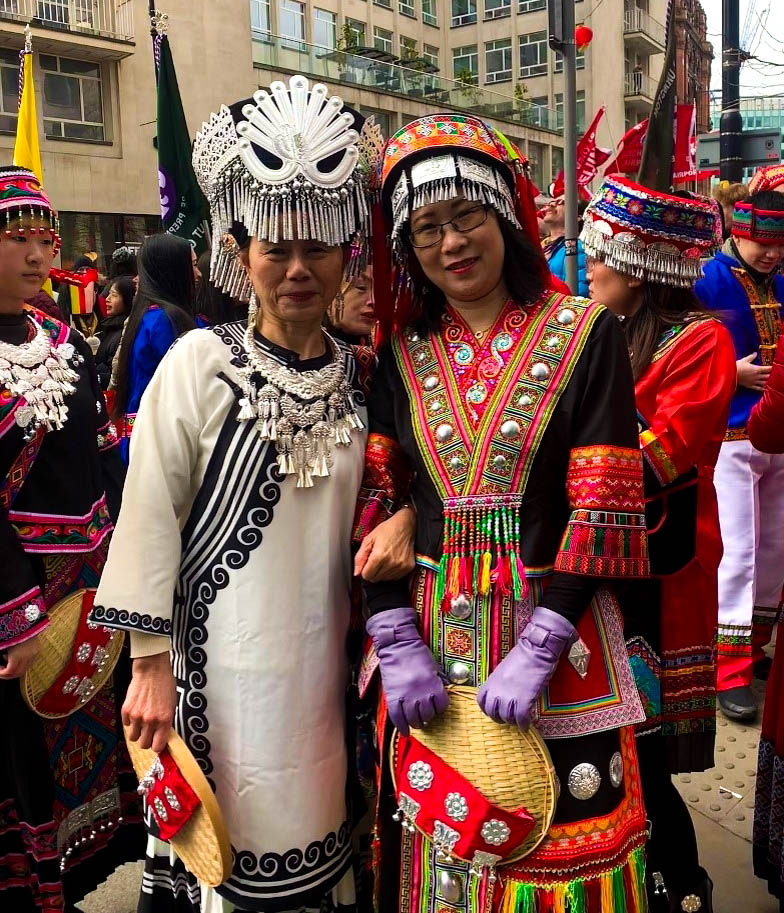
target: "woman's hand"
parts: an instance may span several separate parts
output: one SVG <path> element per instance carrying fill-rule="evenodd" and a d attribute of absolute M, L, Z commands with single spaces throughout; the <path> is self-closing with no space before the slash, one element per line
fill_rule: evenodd
<path fill-rule="evenodd" d="M 36 636 L 10 647 L 5 651 L 7 658 L 5 665 L 0 664 L 0 679 L 8 680 L 22 677 L 37 657 L 40 651 L 39 637 Z"/>
<path fill-rule="evenodd" d="M 169 651 L 133 660 L 133 675 L 121 712 L 123 725 L 128 729 L 128 738 L 144 749 L 152 748 L 158 754 L 167 746 L 176 706 L 176 685 L 172 671 Z"/>
<path fill-rule="evenodd" d="M 757 353 L 753 353 L 737 361 L 738 381 L 739 386 L 763 393 L 772 369 L 771 366 L 756 365 L 752 363 L 757 356 Z"/>
<path fill-rule="evenodd" d="M 355 558 L 354 574 L 369 582 L 401 579 L 411 573 L 415 566 L 414 545 L 414 537 L 416 526 L 416 514 L 413 507 L 407 506 L 397 511 L 391 518 L 383 522 L 364 538 Z"/>

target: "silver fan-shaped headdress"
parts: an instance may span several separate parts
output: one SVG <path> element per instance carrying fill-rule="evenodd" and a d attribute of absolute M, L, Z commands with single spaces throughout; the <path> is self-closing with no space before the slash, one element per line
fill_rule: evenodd
<path fill-rule="evenodd" d="M 332 246 L 369 234 L 369 199 L 371 176 L 378 168 L 366 151 L 376 145 L 354 128 L 358 117 L 322 84 L 311 85 L 303 75 L 292 76 L 288 83 L 272 82 L 269 91 L 259 90 L 238 110 L 225 105 L 204 124 L 194 140 L 193 168 L 211 209 L 213 236 L 220 241 L 212 247 L 211 280 L 230 295 L 246 300 L 251 290 L 248 278 L 237 258 L 238 246 L 230 231 L 236 222 L 244 226 L 250 236 L 263 240 L 316 239 Z"/>

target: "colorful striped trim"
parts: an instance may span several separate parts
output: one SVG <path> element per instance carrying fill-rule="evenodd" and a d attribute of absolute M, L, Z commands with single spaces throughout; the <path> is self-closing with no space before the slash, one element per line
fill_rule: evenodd
<path fill-rule="evenodd" d="M 642 453 L 659 482 L 663 486 L 671 483 L 679 477 L 680 473 L 656 434 L 648 429 L 640 433 L 640 441 Z"/>
<path fill-rule="evenodd" d="M 0 606 L 0 646 L 6 648 L 22 642 L 35 636 L 49 623 L 42 594 L 38 587 L 34 587 L 24 593 L 13 598 Z"/>
<path fill-rule="evenodd" d="M 8 515 L 25 552 L 30 553 L 59 553 L 92 552 L 109 534 L 113 527 L 103 494 L 86 515 L 79 517 L 60 515 L 45 515 L 36 513 L 9 511 Z"/>
<path fill-rule="evenodd" d="M 649 569 L 645 519 L 641 453 L 637 449 L 600 445 L 572 449 L 565 488 L 572 511 L 555 564 L 555 570 L 606 577 L 648 577 Z"/>
<path fill-rule="evenodd" d="M 737 202 L 734 207 L 732 226 L 732 233 L 733 237 L 752 240 L 761 244 L 784 244 L 784 212 L 759 209 L 749 202 Z"/>

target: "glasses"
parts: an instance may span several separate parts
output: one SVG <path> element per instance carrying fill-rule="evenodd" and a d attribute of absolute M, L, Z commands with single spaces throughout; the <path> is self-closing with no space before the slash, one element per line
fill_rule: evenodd
<path fill-rule="evenodd" d="M 410 233 L 410 240 L 413 247 L 421 249 L 436 245 L 443 239 L 445 226 L 450 225 L 456 231 L 460 233 L 467 233 L 479 227 L 487 221 L 489 209 L 488 204 L 481 204 L 463 211 L 452 218 L 441 223 L 429 223 Z"/>

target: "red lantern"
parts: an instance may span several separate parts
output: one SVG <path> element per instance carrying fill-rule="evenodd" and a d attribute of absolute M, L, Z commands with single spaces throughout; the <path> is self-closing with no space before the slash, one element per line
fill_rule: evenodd
<path fill-rule="evenodd" d="M 584 25 L 581 25 L 575 28 L 575 41 L 578 52 L 582 52 L 591 42 L 593 37 L 593 33 L 592 29 Z"/>

